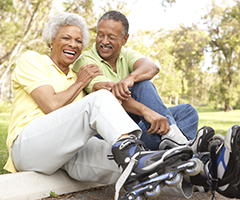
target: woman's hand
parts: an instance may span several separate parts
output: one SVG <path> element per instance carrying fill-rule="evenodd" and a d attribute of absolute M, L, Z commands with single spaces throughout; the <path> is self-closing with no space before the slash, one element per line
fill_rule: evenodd
<path fill-rule="evenodd" d="M 100 70 L 98 66 L 94 64 L 87 64 L 83 66 L 82 66 L 77 75 L 77 79 L 76 82 L 82 82 L 83 84 L 84 89 L 91 81 L 94 77 L 101 75 L 103 75 Z"/>

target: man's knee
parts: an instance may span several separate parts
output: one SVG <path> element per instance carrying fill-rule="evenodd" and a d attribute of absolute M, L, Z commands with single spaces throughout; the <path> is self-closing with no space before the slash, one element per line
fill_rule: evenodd
<path fill-rule="evenodd" d="M 185 104 L 185 109 L 184 109 L 186 113 L 190 114 L 191 116 L 196 118 L 198 121 L 199 116 L 198 118 L 198 113 L 196 109 L 190 104 Z"/>
<path fill-rule="evenodd" d="M 151 92 L 152 90 L 156 90 L 155 86 L 154 85 L 151 81 L 147 80 L 143 80 L 145 81 L 141 81 L 134 84 L 129 90 L 132 92 L 137 91 L 135 90 L 140 90 L 146 92 Z"/>

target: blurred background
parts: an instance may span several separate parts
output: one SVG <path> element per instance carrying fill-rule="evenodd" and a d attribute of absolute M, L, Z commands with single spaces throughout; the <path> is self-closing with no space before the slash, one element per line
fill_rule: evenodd
<path fill-rule="evenodd" d="M 196 108 L 199 114 L 199 129 L 203 126 L 210 126 L 214 128 L 216 133 L 225 135 L 230 126 L 240 123 L 240 64 L 240 2 L 236 0 L 113 0 L 0 0 L 0 174 L 9 173 L 3 169 L 8 156 L 6 142 L 11 106 L 13 99 L 11 80 L 12 73 L 17 64 L 19 56 L 27 50 L 33 50 L 43 54 L 50 54 L 49 50 L 42 40 L 41 34 L 44 26 L 51 16 L 63 11 L 77 13 L 84 17 L 88 24 L 91 35 L 91 40 L 87 50 L 91 48 L 96 36 L 96 24 L 101 15 L 108 10 L 119 10 L 127 16 L 130 24 L 130 37 L 128 43 L 124 46 L 137 50 L 155 62 L 162 69 L 152 80 L 165 104 L 169 106 L 185 103 L 190 103 Z"/>
<path fill-rule="evenodd" d="M 161 69 L 158 75 L 152 80 L 156 87 L 163 101 L 169 106 L 184 103 L 190 103 L 194 106 L 206 106 L 227 112 L 231 110 L 240 108 L 240 86 L 239 82 L 240 76 L 239 70 L 240 56 L 240 2 L 235 0 L 146 0 L 26 0 L 0 0 L 0 112 L 7 112 L 13 99 L 11 80 L 11 76 L 20 55 L 25 51 L 31 49 L 43 54 L 50 54 L 49 50 L 41 39 L 41 34 L 44 24 L 48 21 L 51 16 L 63 11 L 77 13 L 84 17 L 88 24 L 91 35 L 91 41 L 88 47 L 90 49 L 95 39 L 96 31 L 96 23 L 99 18 L 105 11 L 112 10 L 118 10 L 125 14 L 129 20 L 130 26 L 130 38 L 126 46 L 138 50 L 158 64 Z"/>

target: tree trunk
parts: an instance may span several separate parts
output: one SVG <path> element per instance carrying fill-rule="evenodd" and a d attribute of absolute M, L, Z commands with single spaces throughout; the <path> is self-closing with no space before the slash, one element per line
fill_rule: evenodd
<path fill-rule="evenodd" d="M 230 108 L 229 99 L 226 99 L 225 102 L 225 107 L 224 111 L 227 112 L 231 111 L 230 110 Z"/>

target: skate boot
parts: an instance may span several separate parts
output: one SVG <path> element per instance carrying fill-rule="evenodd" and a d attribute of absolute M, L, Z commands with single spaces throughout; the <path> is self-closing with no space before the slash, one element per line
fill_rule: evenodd
<path fill-rule="evenodd" d="M 112 151 L 114 159 L 119 166 L 123 169 L 123 173 L 118 180 L 115 186 L 116 193 L 115 196 L 115 200 L 118 200 L 118 193 L 123 185 L 127 193 L 119 199 L 123 200 L 133 200 L 135 199 L 140 200 L 143 195 L 147 197 L 156 198 L 160 193 L 163 185 L 176 186 L 182 179 L 182 174 L 179 172 L 184 172 L 190 175 L 194 176 L 200 172 L 202 168 L 202 162 L 198 159 L 192 158 L 193 153 L 190 147 L 186 146 L 181 146 L 173 148 L 169 150 L 155 151 L 148 151 L 146 150 L 142 141 L 138 140 L 135 136 L 132 135 L 128 137 L 123 138 L 116 142 L 112 147 Z"/>
<path fill-rule="evenodd" d="M 240 198 L 240 125 L 234 125 L 226 133 L 224 142 L 219 142 L 216 144 L 212 144 L 210 152 L 201 153 L 196 155 L 197 158 L 201 159 L 204 164 L 203 170 L 196 176 L 190 177 L 191 183 L 195 185 L 199 185 L 203 186 L 207 189 L 210 189 L 215 198 L 215 190 L 222 195 L 229 198 Z"/>
<path fill-rule="evenodd" d="M 168 134 L 168 133 L 162 137 L 162 140 L 159 145 L 159 150 L 168 149 L 179 146 L 183 145 L 187 145 L 191 147 L 193 151 L 194 155 L 195 154 L 198 152 L 204 152 L 209 151 L 209 145 L 213 139 L 215 132 L 211 127 L 205 126 L 200 129 L 197 134 L 196 138 L 193 140 L 184 139 L 185 135 L 184 137 L 181 135 L 184 135 L 176 125 L 171 125 L 170 127 L 170 131 L 168 131 L 172 134 Z"/>

